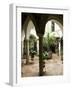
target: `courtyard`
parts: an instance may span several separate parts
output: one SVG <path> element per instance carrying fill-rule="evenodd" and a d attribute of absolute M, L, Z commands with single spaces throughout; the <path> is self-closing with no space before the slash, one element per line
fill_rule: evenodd
<path fill-rule="evenodd" d="M 44 76 L 52 76 L 59 75 L 63 75 L 63 65 L 61 60 L 59 60 L 59 56 L 55 54 L 52 54 L 52 57 L 54 58 L 47 60 L 45 60 L 45 65 L 44 72 L 45 70 Z M 39 76 L 39 58 L 36 56 L 35 55 L 34 61 L 30 61 L 32 60 L 28 61 L 30 62 L 27 66 L 25 63 L 26 63 L 26 59 L 22 60 L 24 61 L 24 64 L 22 67 L 22 72 L 21 70 L 22 74 L 22 77 L 26 77 Z"/>
<path fill-rule="evenodd" d="M 57 15 L 59 14 L 44 14 L 40 13 L 42 14 L 36 13 L 38 14 L 34 13 L 22 13 L 21 16 L 21 21 L 22 19 L 21 24 L 21 76 L 24 77 L 42 76 L 56 76 L 63 75 L 63 15 L 61 14 Z"/>

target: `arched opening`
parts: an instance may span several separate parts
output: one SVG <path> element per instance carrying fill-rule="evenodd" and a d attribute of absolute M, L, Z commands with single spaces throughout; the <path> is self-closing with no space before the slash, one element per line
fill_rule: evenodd
<path fill-rule="evenodd" d="M 49 38 L 49 42 L 47 42 L 51 44 L 53 41 L 54 43 L 54 41 L 51 40 L 52 41 L 50 42 L 50 39 L 52 39 L 52 38 L 55 39 L 55 42 L 55 44 L 57 39 L 59 39 L 63 38 L 63 28 L 61 24 L 57 21 L 52 19 L 53 20 L 48 21 L 46 24 L 44 37 L 45 37 Z M 55 45 L 53 43 L 53 49 L 54 49 Z M 55 52 L 55 50 L 54 50 L 51 51 Z"/>
<path fill-rule="evenodd" d="M 59 21 L 52 19 L 51 19 L 46 22 L 45 31 L 43 39 L 43 60 L 45 60 L 45 69 L 46 75 L 62 75 L 63 73 L 63 62 L 62 64 L 63 58 L 63 26 Z M 59 67 L 58 65 L 59 63 Z M 50 68 L 50 72 L 49 70 Z"/>
<path fill-rule="evenodd" d="M 39 50 L 38 48 L 39 48 L 38 44 L 39 46 L 38 41 L 38 37 L 36 33 L 35 25 L 34 25 L 32 20 L 29 18 L 28 18 L 25 23 L 24 26 L 23 30 L 22 31 L 22 36 L 21 34 L 22 38 L 21 37 L 22 40 L 20 41 L 23 41 L 23 45 L 24 44 L 22 48 L 23 49 L 22 52 L 23 52 L 22 56 L 23 54 L 22 59 L 22 63 L 21 72 L 21 76 L 23 77 L 27 76 L 25 77 L 30 76 L 36 76 L 37 75 L 38 77 L 39 68 L 38 64 L 39 64 L 38 54 Z"/>
<path fill-rule="evenodd" d="M 32 31 L 36 34 L 36 28 L 35 30 L 36 26 L 35 28 L 35 22 L 33 22 L 33 17 L 25 16 L 22 16 L 22 24 L 21 37 L 21 45 L 22 43 L 21 48 L 21 58 L 25 58 L 25 56 L 27 49 L 26 51 L 27 46 L 26 48 L 27 45 L 24 44 L 30 41 L 26 41 L 30 39 L 29 38 L 31 31 Z M 27 19 L 24 19 L 24 23 L 23 20 L 24 17 Z M 28 51 L 29 54 L 29 49 Z M 29 48 L 29 46 L 27 47 Z M 36 35 L 35 35 L 35 36 L 36 36 Z"/>
<path fill-rule="evenodd" d="M 46 75 L 63 75 L 63 62 L 62 64 L 63 58 L 63 43 L 62 39 L 63 41 L 63 27 L 61 23 L 59 23 L 59 21 L 52 19 L 50 20 L 46 23 L 44 36 L 43 39 L 43 59 L 45 62 L 45 69 Z M 62 42 L 62 44 L 60 43 Z"/>

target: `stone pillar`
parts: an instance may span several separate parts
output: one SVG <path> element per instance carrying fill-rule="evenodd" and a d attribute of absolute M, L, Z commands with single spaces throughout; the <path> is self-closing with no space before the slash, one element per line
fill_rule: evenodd
<path fill-rule="evenodd" d="M 26 64 L 30 63 L 29 62 L 29 40 L 26 40 Z"/>
<path fill-rule="evenodd" d="M 43 35 L 39 35 L 39 76 L 43 76 Z"/>
<path fill-rule="evenodd" d="M 37 55 L 39 55 L 39 38 L 37 41 Z"/>
<path fill-rule="evenodd" d="M 25 29 L 25 34 L 24 41 L 23 45 L 24 43 L 23 54 L 23 58 L 27 59 L 26 60 L 26 64 L 30 63 L 29 62 L 29 39 L 27 37 L 27 31 Z"/>

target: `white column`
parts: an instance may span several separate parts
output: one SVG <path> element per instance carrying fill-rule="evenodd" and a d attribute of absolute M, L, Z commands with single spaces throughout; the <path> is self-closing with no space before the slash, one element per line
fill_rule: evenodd
<path fill-rule="evenodd" d="M 37 53 L 39 56 L 39 38 L 37 41 Z"/>

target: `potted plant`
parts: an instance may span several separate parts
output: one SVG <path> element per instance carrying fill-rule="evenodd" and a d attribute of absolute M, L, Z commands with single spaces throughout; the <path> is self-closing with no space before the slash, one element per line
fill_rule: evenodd
<path fill-rule="evenodd" d="M 47 59 L 46 60 L 53 58 L 52 57 L 52 51 L 47 51 L 49 52 L 45 51 L 43 54 L 43 60 Z"/>
<path fill-rule="evenodd" d="M 36 53 L 36 51 L 32 49 L 31 48 L 30 54 L 31 56 L 31 60 L 34 61 L 34 57 Z"/>

